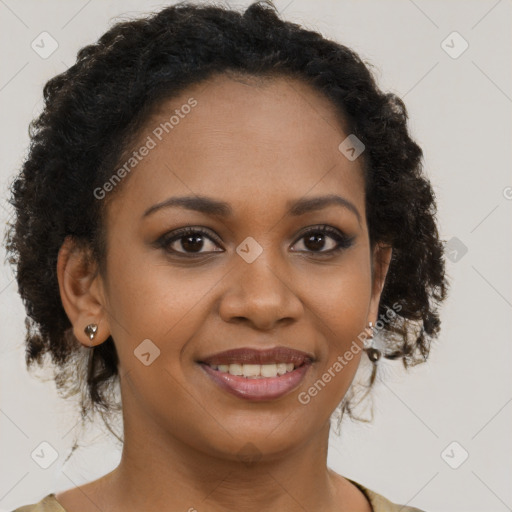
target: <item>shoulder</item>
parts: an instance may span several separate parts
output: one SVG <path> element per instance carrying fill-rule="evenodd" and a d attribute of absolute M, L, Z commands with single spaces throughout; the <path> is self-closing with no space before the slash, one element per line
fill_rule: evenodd
<path fill-rule="evenodd" d="M 60 504 L 57 500 L 54 493 L 50 493 L 38 502 L 33 504 L 29 504 L 16 508 L 13 512 L 67 512 Z"/>
<path fill-rule="evenodd" d="M 417 508 L 401 505 L 392 502 L 387 499 L 383 496 L 367 488 L 361 484 L 350 479 L 346 477 L 345 478 L 357 487 L 363 492 L 370 502 L 374 512 L 425 512 Z"/>

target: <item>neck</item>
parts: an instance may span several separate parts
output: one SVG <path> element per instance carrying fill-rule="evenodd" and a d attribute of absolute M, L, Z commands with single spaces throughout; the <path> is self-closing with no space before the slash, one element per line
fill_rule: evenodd
<path fill-rule="evenodd" d="M 258 458 L 258 454 L 251 458 L 251 447 L 247 447 L 248 457 L 213 457 L 170 437 L 163 432 L 144 430 L 134 422 L 128 422 L 124 429 L 124 444 L 121 462 L 115 470 L 108 475 L 110 496 L 119 505 L 119 509 L 138 511 L 144 510 L 218 512 L 228 510 L 237 510 L 243 512 L 259 512 L 319 510 L 343 510 L 339 492 L 339 477 L 326 467 L 329 430 L 329 422 L 325 424 L 313 439 L 289 453 Z M 110 510 L 117 510 L 116 506 Z M 145 433 L 142 437 L 139 432 Z"/>

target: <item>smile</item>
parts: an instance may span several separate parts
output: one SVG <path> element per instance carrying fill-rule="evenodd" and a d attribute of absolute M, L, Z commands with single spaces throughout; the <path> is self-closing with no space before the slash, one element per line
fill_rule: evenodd
<path fill-rule="evenodd" d="M 211 381 L 224 391 L 243 399 L 253 401 L 265 401 L 277 399 L 289 393 L 298 387 L 304 378 L 313 361 L 313 355 L 285 347 L 278 347 L 273 349 L 260 350 L 245 348 L 230 350 L 207 357 L 198 362 Z"/>

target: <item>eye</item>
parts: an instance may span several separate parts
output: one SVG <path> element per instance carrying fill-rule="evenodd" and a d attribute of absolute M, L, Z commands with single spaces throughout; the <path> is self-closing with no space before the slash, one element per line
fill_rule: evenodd
<path fill-rule="evenodd" d="M 323 254 L 328 255 L 335 253 L 348 248 L 353 244 L 354 237 L 350 237 L 338 230 L 329 226 L 322 225 L 310 228 L 300 236 L 299 241 L 304 240 L 303 244 L 306 248 L 306 252 Z M 327 243 L 328 239 L 332 239 L 330 243 Z M 327 245 L 327 250 L 322 250 Z"/>
<path fill-rule="evenodd" d="M 186 227 L 164 235 L 157 241 L 157 245 L 170 253 L 182 255 L 189 257 L 199 256 L 213 252 L 224 252 L 219 247 L 220 241 L 217 236 L 202 228 L 194 227 Z M 349 237 L 336 228 L 324 225 L 309 227 L 300 237 L 296 243 L 304 239 L 303 245 L 307 248 L 298 252 L 304 252 L 328 256 L 347 248 L 351 246 L 355 237 Z M 209 250 L 208 246 L 208 241 L 213 245 Z M 327 250 L 323 250 L 327 246 Z"/>
<path fill-rule="evenodd" d="M 191 227 L 187 227 L 172 232 L 165 235 L 158 241 L 158 245 L 171 253 L 176 253 L 188 255 L 193 257 L 194 253 L 199 255 L 211 252 L 222 252 L 222 250 L 215 250 L 215 244 L 212 249 L 201 252 L 204 247 L 208 249 L 208 245 L 205 240 L 218 244 L 220 242 L 217 237 L 205 230 L 200 228 Z"/>

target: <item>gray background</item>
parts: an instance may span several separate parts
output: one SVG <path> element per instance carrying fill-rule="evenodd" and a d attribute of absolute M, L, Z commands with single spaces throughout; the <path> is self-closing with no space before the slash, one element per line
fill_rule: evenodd
<path fill-rule="evenodd" d="M 400 503 L 416 506 L 431 512 L 512 511 L 511 464 L 512 459 L 511 312 L 512 305 L 511 262 L 512 177 L 511 172 L 511 34 L 512 4 L 511 0 L 473 1 L 334 1 L 279 0 L 275 2 L 283 16 L 352 47 L 375 66 L 380 86 L 402 96 L 409 110 L 411 132 L 425 152 L 425 170 L 432 179 L 438 200 L 440 232 L 451 248 L 447 267 L 452 291 L 442 313 L 442 334 L 433 347 L 430 360 L 406 373 L 396 364 L 385 362 L 374 395 L 375 418 L 372 424 L 345 423 L 341 438 L 331 435 L 329 464 L 333 469 Z M 93 480 L 117 466 L 120 449 L 100 428 L 88 430 L 82 446 L 64 466 L 78 419 L 75 402 L 60 399 L 51 380 L 45 383 L 27 373 L 24 363 L 24 311 L 10 267 L 0 266 L 0 313 L 2 335 L 0 369 L 0 510 L 8 511 L 18 506 L 40 500 L 44 495 Z M 0 221 L 2 228 L 10 215 L 6 188 L 25 156 L 28 143 L 27 124 L 40 109 L 44 82 L 73 63 L 78 49 L 96 40 L 119 15 L 135 16 L 169 4 L 146 1 L 28 1 L 0 0 L 0 97 L 1 113 Z M 58 452 L 58 459 L 47 470 L 37 466 L 30 454 L 45 440 Z M 55 52 L 44 60 L 30 46 L 46 30 L 59 44 Z M 456 30 L 469 45 L 466 51 L 454 59 L 464 41 L 450 34 Z M 250 4 L 245 2 L 225 2 L 235 8 Z M 470 456 L 455 470 L 460 463 L 467 452 Z"/>

